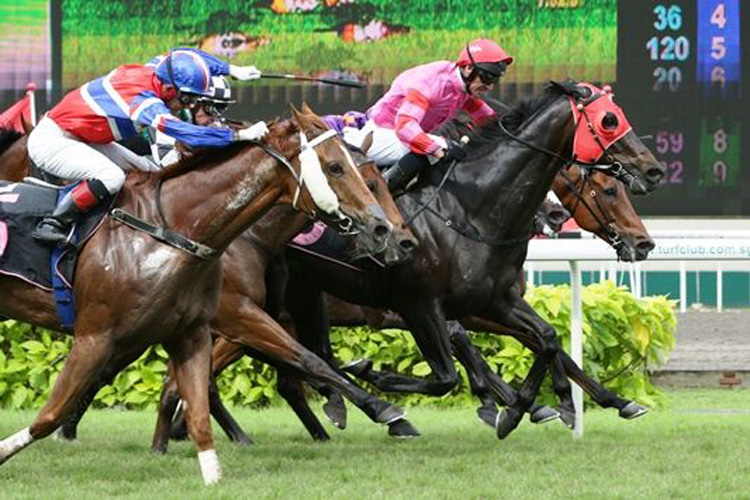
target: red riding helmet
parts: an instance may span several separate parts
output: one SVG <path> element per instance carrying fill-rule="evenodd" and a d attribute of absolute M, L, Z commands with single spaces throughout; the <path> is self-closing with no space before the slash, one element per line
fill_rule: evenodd
<path fill-rule="evenodd" d="M 501 76 L 505 70 L 507 66 L 513 62 L 513 57 L 509 56 L 505 50 L 493 41 L 488 39 L 476 39 L 471 42 L 462 50 L 456 63 L 460 67 L 471 65 L 479 71 L 480 78 L 484 73 L 489 77 L 494 77 L 495 80 Z"/>

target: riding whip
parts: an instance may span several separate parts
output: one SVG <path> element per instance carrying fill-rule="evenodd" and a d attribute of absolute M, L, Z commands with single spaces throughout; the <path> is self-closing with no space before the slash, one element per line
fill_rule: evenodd
<path fill-rule="evenodd" d="M 361 82 L 351 80 L 320 78 L 304 76 L 300 76 L 291 74 L 276 74 L 262 73 L 260 78 L 279 79 L 283 79 L 305 81 L 315 82 L 341 86 L 362 89 L 364 89 L 366 85 Z"/>

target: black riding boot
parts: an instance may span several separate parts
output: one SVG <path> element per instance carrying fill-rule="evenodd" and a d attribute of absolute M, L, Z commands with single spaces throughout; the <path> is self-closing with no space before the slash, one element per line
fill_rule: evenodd
<path fill-rule="evenodd" d="M 399 161 L 383 173 L 383 177 L 387 184 L 389 189 L 392 193 L 405 188 L 408 184 L 410 180 L 422 170 L 430 165 L 427 156 L 410 152 L 399 160 Z"/>
<path fill-rule="evenodd" d="M 72 227 L 80 215 L 88 211 L 108 196 L 108 191 L 102 182 L 98 180 L 82 182 L 65 195 L 60 201 L 51 215 L 45 217 L 37 226 L 33 234 L 34 238 L 42 243 L 54 246 L 61 245 L 66 243 Z"/>

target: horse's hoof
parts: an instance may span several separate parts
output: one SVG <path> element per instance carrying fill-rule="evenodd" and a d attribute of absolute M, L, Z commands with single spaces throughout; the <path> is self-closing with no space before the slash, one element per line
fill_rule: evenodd
<path fill-rule="evenodd" d="M 159 443 L 154 443 L 152 446 L 152 452 L 156 454 L 161 456 L 166 455 L 168 446 L 167 447 L 167 443 L 161 442 Z"/>
<path fill-rule="evenodd" d="M 558 407 L 557 410 L 559 413 L 559 418 L 567 428 L 572 430 L 575 426 L 575 411 L 562 407 Z"/>
<path fill-rule="evenodd" d="M 319 442 L 325 442 L 330 441 L 330 437 L 324 430 L 321 432 L 317 432 L 311 433 L 311 436 L 314 441 Z"/>
<path fill-rule="evenodd" d="M 53 439 L 57 441 L 73 444 L 78 443 L 77 436 L 76 434 L 67 434 L 61 426 L 53 435 Z"/>
<path fill-rule="evenodd" d="M 522 414 L 516 410 L 508 408 L 498 414 L 496 422 L 496 431 L 498 439 L 504 439 L 517 427 L 521 419 Z"/>
<path fill-rule="evenodd" d="M 397 421 L 405 418 L 406 412 L 401 408 L 395 405 L 388 404 L 383 410 L 378 413 L 375 420 L 380 423 L 388 425 Z"/>
<path fill-rule="evenodd" d="M 548 406 L 540 406 L 534 409 L 530 414 L 530 421 L 535 424 L 543 424 L 552 421 L 556 419 L 561 418 L 561 414 L 556 410 Z"/>
<path fill-rule="evenodd" d="M 406 439 L 418 437 L 422 434 L 406 419 L 400 419 L 389 424 L 388 435 L 398 439 Z"/>
<path fill-rule="evenodd" d="M 494 429 L 498 418 L 498 410 L 493 406 L 485 405 L 477 408 L 477 414 L 481 422 Z"/>
<path fill-rule="evenodd" d="M 330 422 L 337 428 L 342 430 L 346 428 L 347 424 L 347 410 L 344 401 L 340 398 L 330 398 L 323 406 L 323 411 Z"/>
<path fill-rule="evenodd" d="M 243 432 L 231 436 L 230 440 L 234 443 L 241 446 L 249 446 L 254 444 L 254 441 L 247 435 Z"/>
<path fill-rule="evenodd" d="M 619 416 L 626 419 L 631 420 L 646 414 L 649 410 L 648 408 L 631 401 L 625 406 L 619 410 Z"/>
<path fill-rule="evenodd" d="M 372 361 L 368 359 L 360 358 L 362 359 L 355 360 L 343 366 L 342 370 L 355 376 L 360 377 L 372 369 L 373 365 Z"/>

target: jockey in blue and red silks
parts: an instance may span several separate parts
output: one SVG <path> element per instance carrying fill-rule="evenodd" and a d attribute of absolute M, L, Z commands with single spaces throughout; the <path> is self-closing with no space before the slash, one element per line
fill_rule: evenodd
<path fill-rule="evenodd" d="M 53 213 L 41 221 L 34 233 L 35 239 L 54 245 L 67 242 L 71 226 L 79 215 L 91 209 L 108 196 L 118 192 L 125 180 L 124 169 L 156 170 L 157 166 L 115 142 L 135 135 L 146 126 L 156 129 L 192 147 L 223 147 L 235 141 L 261 139 L 268 131 L 265 122 L 259 122 L 248 128 L 236 131 L 226 127 L 204 127 L 181 121 L 170 113 L 194 106 L 202 96 L 213 96 L 212 76 L 228 75 L 241 80 L 251 80 L 262 76 L 256 67 L 230 65 L 204 52 L 193 49 L 175 49 L 154 66 L 130 65 L 120 66 L 104 77 L 96 79 L 69 93 L 44 117 L 28 138 L 28 155 L 39 168 L 64 179 L 84 180 L 61 200 Z"/>
<path fill-rule="evenodd" d="M 367 153 L 379 166 L 394 165 L 383 174 L 391 189 L 405 186 L 414 175 L 432 162 L 445 157 L 449 159 L 461 159 L 466 155 L 460 145 L 449 146 L 444 138 L 429 133 L 454 117 L 459 110 L 467 111 L 476 122 L 494 117 L 496 113 L 480 98 L 492 89 L 513 59 L 506 51 L 494 42 L 487 39 L 478 39 L 469 43 L 461 52 L 457 61 L 440 61 L 426 64 L 407 70 L 396 77 L 387 93 L 368 111 L 369 122 L 360 130 L 350 128 L 344 129 L 345 140 L 359 148 L 369 133 L 373 133 L 373 142 Z"/>

